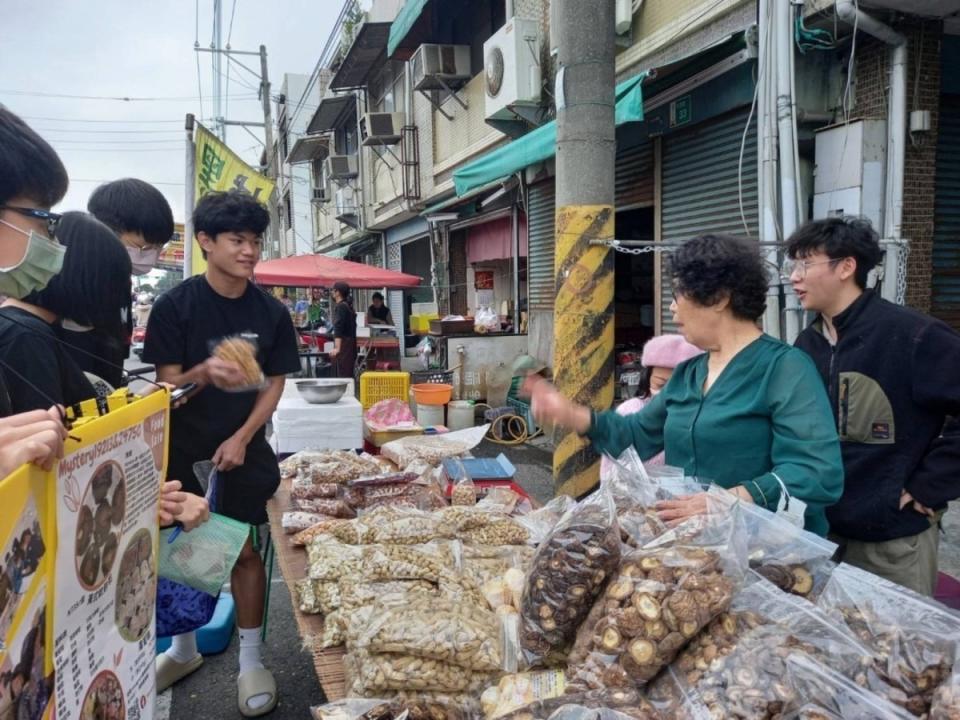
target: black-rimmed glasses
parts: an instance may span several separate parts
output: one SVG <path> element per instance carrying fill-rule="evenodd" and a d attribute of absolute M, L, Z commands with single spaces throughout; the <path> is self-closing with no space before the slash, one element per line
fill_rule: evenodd
<path fill-rule="evenodd" d="M 14 212 L 24 216 L 45 221 L 47 224 L 47 231 L 48 235 L 51 239 L 55 237 L 56 231 L 62 219 L 62 214 L 40 209 L 6 205 L 1 205 L 0 209 Z"/>

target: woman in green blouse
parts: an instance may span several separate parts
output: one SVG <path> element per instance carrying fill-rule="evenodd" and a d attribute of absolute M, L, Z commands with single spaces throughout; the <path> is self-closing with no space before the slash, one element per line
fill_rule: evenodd
<path fill-rule="evenodd" d="M 678 366 L 667 386 L 639 413 L 625 417 L 609 411 L 600 413 L 566 399 L 547 381 L 533 379 L 526 384 L 535 417 L 542 422 L 569 428 L 589 438 L 597 451 L 616 457 L 632 445 L 644 460 L 664 450 L 667 464 L 682 467 L 688 475 L 711 480 L 743 499 L 775 511 L 784 485 L 791 496 L 806 502 L 805 528 L 823 536 L 829 531 L 824 509 L 839 500 L 843 486 L 843 470 L 838 435 L 824 386 L 811 360 L 803 352 L 762 333 L 757 323 L 765 308 L 768 277 L 757 246 L 733 237 L 705 235 L 686 242 L 672 257 L 674 300 L 670 308 L 684 338 L 707 352 Z M 658 503 L 661 519 L 675 523 L 706 510 L 705 493 Z"/>

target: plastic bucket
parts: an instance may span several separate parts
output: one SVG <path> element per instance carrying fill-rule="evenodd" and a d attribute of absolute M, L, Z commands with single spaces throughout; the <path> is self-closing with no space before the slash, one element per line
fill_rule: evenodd
<path fill-rule="evenodd" d="M 422 384 L 416 384 L 411 386 L 416 402 L 420 405 L 431 405 L 442 406 L 450 401 L 452 394 L 452 385 L 446 384 L 424 383 Z"/>
<path fill-rule="evenodd" d="M 418 424 L 424 427 L 444 426 L 444 405 L 429 405 L 417 404 L 417 418 Z"/>
<path fill-rule="evenodd" d="M 450 402 L 448 408 L 448 414 L 447 427 L 452 431 L 467 429 L 475 425 L 475 408 L 474 404 L 468 401 L 459 400 Z"/>

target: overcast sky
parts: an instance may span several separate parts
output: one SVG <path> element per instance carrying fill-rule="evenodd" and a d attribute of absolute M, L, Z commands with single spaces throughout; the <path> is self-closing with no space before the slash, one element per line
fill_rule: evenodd
<path fill-rule="evenodd" d="M 213 82 L 210 53 L 194 53 L 198 8 L 200 46 L 211 45 L 214 0 L 165 0 L 156 3 L 139 0 L 0 0 L 0 102 L 24 118 L 58 150 L 72 179 L 70 189 L 59 209 L 84 209 L 90 192 L 101 182 L 131 176 L 155 183 L 171 203 L 178 223 L 184 218 L 184 115 L 211 118 Z M 284 73 L 310 75 L 342 5 L 342 0 L 237 0 L 230 43 L 234 50 L 254 50 L 266 44 L 273 93 L 278 94 Z M 230 72 L 227 119 L 262 121 L 262 112 L 255 88 L 258 80 L 235 65 Z M 243 128 L 228 128 L 227 143 L 252 165 L 257 163 L 262 147 Z M 142 97 L 159 99 L 132 102 L 24 95 L 19 92 L 64 95 Z M 223 0 L 223 38 L 226 43 L 234 0 Z M 258 57 L 238 57 L 246 65 L 258 70 Z M 199 55 L 201 90 L 198 90 L 197 59 Z M 262 139 L 262 127 L 250 130 Z"/>

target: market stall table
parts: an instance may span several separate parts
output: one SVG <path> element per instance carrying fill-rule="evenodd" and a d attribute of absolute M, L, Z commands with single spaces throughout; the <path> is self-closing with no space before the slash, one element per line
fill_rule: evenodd
<path fill-rule="evenodd" d="M 346 651 L 342 646 L 326 649 L 319 648 L 317 642 L 323 633 L 324 625 L 323 616 L 305 614 L 299 610 L 295 585 L 297 580 L 308 576 L 307 555 L 304 549 L 292 545 L 291 538 L 282 528 L 281 519 L 284 510 L 290 506 L 290 480 L 282 480 L 280 486 L 272 499 L 266 503 L 274 552 L 289 593 L 296 623 L 303 641 L 310 649 L 319 682 L 328 701 L 338 700 L 346 696 L 346 687 L 343 660 Z"/>

